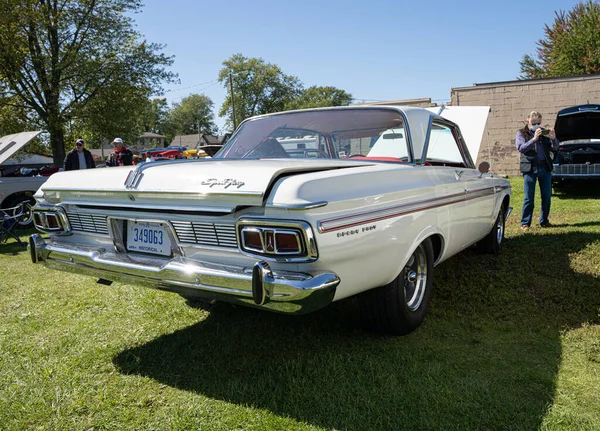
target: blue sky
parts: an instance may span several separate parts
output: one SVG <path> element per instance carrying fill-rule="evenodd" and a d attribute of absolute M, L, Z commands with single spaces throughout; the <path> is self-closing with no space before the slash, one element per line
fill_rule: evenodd
<path fill-rule="evenodd" d="M 248 57 L 259 57 L 280 67 L 284 73 L 298 77 L 305 85 L 334 86 L 349 92 L 359 101 L 377 101 L 429 97 L 436 102 L 449 100 L 451 88 L 469 86 L 475 83 L 514 80 L 519 74 L 519 61 L 525 53 L 534 54 L 536 41 L 543 37 L 544 24 L 552 24 L 556 10 L 569 10 L 578 2 L 569 0 L 547 0 L 543 2 L 503 1 L 496 2 L 474 1 L 427 1 L 419 2 L 375 0 L 364 1 L 308 0 L 297 2 L 282 0 L 239 0 L 217 1 L 193 0 L 146 0 L 142 13 L 135 15 L 138 29 L 148 41 L 166 44 L 164 54 L 176 56 L 171 70 L 179 74 L 180 84 L 166 85 L 168 102 L 174 102 L 193 93 L 204 94 L 214 100 L 216 124 L 221 128 L 225 122 L 217 114 L 227 92 L 216 80 L 223 61 L 238 52 Z"/>

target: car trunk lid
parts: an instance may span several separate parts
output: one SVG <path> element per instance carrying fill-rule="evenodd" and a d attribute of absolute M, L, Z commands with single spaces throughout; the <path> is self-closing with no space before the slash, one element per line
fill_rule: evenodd
<path fill-rule="evenodd" d="M 600 105 L 592 104 L 587 104 L 566 108 L 558 112 L 555 124 L 555 130 L 557 139 L 561 142 L 582 140 L 600 138 Z"/>
<path fill-rule="evenodd" d="M 91 204 L 105 206 L 124 205 L 139 208 L 167 208 L 174 205 L 192 210 L 232 211 L 239 206 L 262 206 L 266 196 L 275 181 L 284 176 L 369 165 L 370 163 L 352 162 L 336 160 L 283 160 L 279 159 L 259 160 L 198 159 L 193 161 L 153 162 L 139 165 L 133 169 L 127 167 L 65 172 L 53 175 L 40 190 L 44 195 L 52 200 L 72 204 Z"/>

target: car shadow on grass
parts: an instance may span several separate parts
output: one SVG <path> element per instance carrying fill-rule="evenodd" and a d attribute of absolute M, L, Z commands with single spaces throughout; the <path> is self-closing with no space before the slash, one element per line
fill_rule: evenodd
<path fill-rule="evenodd" d="M 589 180 L 576 183 L 577 182 L 558 187 L 554 186 L 552 196 L 558 199 L 574 200 L 579 199 L 596 199 L 600 197 L 600 181 L 596 180 Z"/>
<path fill-rule="evenodd" d="M 144 345 L 123 351 L 113 359 L 121 373 L 145 376 L 173 387 L 243 406 L 265 409 L 283 417 L 330 429 L 365 430 L 432 429 L 539 429 L 554 396 L 556 379 L 561 359 L 561 330 L 598 320 L 599 278 L 572 269 L 570 255 L 599 240 L 600 235 L 583 233 L 558 234 L 549 233 L 544 235 L 520 235 L 506 242 L 504 253 L 497 257 L 483 256 L 469 250 L 436 267 L 436 290 L 428 318 L 421 328 L 406 337 L 385 337 L 363 331 L 359 325 L 355 300 L 338 301 L 320 312 L 305 316 L 287 316 L 218 304 L 202 322 L 156 339 Z"/>
<path fill-rule="evenodd" d="M 20 244 L 10 237 L 6 242 L 0 243 L 0 254 L 12 255 L 14 256 L 27 251 L 26 241 L 23 241 L 24 245 Z"/>

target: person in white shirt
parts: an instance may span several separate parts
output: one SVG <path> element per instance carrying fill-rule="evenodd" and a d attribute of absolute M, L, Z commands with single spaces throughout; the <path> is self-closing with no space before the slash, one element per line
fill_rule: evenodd
<path fill-rule="evenodd" d="M 64 171 L 83 169 L 95 168 L 95 163 L 91 154 L 88 150 L 84 148 L 85 143 L 83 139 L 79 138 L 75 144 L 75 148 L 67 153 L 64 163 Z"/>

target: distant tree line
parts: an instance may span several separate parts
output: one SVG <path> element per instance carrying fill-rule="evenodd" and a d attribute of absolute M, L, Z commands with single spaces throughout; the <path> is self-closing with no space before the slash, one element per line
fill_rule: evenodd
<path fill-rule="evenodd" d="M 546 24 L 544 28 L 544 38 L 538 40 L 535 55 L 525 54 L 520 62 L 520 79 L 531 79 L 600 73 L 600 2 L 593 0 L 577 3 L 570 11 L 558 10 L 555 14 L 554 22 L 550 25 Z"/>
<path fill-rule="evenodd" d="M 90 147 L 97 147 L 119 135 L 128 142 L 134 142 L 143 131 L 166 135 L 168 142 L 177 134 L 217 134 L 213 100 L 202 94 L 193 94 L 169 106 L 166 99 L 158 97 L 163 94 L 163 85 L 179 82 L 177 75 L 169 70 L 174 58 L 163 54 L 163 45 L 148 43 L 136 29 L 132 16 L 142 8 L 140 0 L 0 0 L 0 14 L 2 21 L 0 28 L 0 135 L 38 129 L 48 131 L 46 151 L 53 156 L 54 163 L 60 165 L 65 157 L 65 145 L 69 147 L 76 138 L 83 137 Z M 218 79 L 230 90 L 227 80 L 229 70 L 234 72 L 233 98 L 240 108 L 236 113 L 237 124 L 248 116 L 298 107 L 321 106 L 329 104 L 348 104 L 352 98 L 347 92 L 330 87 L 313 87 L 305 90 L 299 79 L 285 74 L 276 66 L 259 59 L 248 59 L 237 53 L 225 62 Z M 232 95 L 228 97 L 219 111 L 228 115 Z M 38 142 L 31 145 L 31 151 L 43 151 L 45 147 Z M 235 123 L 229 113 L 228 125 Z"/>
<path fill-rule="evenodd" d="M 214 102 L 204 94 L 193 94 L 169 105 L 163 94 L 163 85 L 177 83 L 179 76 L 169 70 L 175 59 L 163 53 L 164 45 L 148 43 L 135 29 L 134 14 L 142 8 L 140 0 L 0 0 L 0 135 L 29 130 L 46 130 L 49 136 L 46 148 L 38 142 L 32 144 L 32 151 L 49 151 L 58 166 L 63 162 L 66 146 L 70 146 L 77 137 L 84 137 L 90 147 L 97 147 L 117 136 L 133 143 L 142 132 L 152 132 L 166 136 L 169 143 L 176 134 L 217 134 Z M 225 99 L 217 114 L 225 118 L 228 131 L 250 116 L 293 109 L 348 105 L 353 99 L 349 92 L 330 86 L 305 86 L 298 77 L 284 73 L 281 68 L 260 58 L 249 58 L 238 52 L 225 60 L 216 80 L 227 90 Z M 600 73 L 600 4 L 595 0 L 577 3 L 571 11 L 557 11 L 553 24 L 545 26 L 545 37 L 537 42 L 537 52 L 533 55 L 523 55 L 520 79 Z"/>

